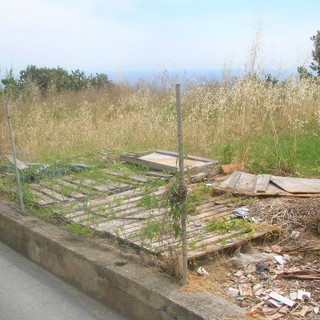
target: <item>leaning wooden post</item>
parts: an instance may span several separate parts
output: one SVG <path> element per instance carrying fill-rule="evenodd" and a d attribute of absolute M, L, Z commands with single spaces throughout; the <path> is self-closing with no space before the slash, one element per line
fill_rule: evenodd
<path fill-rule="evenodd" d="M 18 195 L 20 203 L 21 210 L 24 211 L 24 205 L 21 187 L 20 182 L 20 177 L 18 168 L 17 163 L 16 152 L 14 140 L 12 125 L 11 121 L 10 110 L 9 104 L 6 104 L 6 110 L 8 123 L 10 136 L 12 151 L 16 176 L 17 186 L 18 191 Z"/>
<path fill-rule="evenodd" d="M 187 254 L 187 232 L 186 230 L 187 214 L 185 211 L 185 206 L 186 196 L 184 178 L 184 164 L 183 143 L 182 124 L 181 101 L 181 95 L 180 84 L 176 84 L 176 98 L 177 120 L 178 146 L 179 156 L 179 172 L 180 176 L 179 187 L 180 191 L 183 195 L 180 205 L 181 207 L 181 229 L 182 251 L 182 263 L 183 271 L 181 284 L 186 285 L 188 281 L 187 276 L 188 278 Z"/>

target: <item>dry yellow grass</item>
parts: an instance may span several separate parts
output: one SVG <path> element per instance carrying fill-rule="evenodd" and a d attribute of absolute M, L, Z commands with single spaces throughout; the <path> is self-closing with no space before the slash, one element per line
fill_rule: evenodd
<path fill-rule="evenodd" d="M 67 93 L 44 98 L 34 94 L 32 99 L 25 100 L 21 99 L 11 103 L 12 115 L 18 153 L 22 159 L 39 159 L 61 154 L 96 150 L 102 148 L 117 148 L 123 150 L 146 149 L 144 148 L 176 150 L 176 131 L 174 86 L 170 89 L 141 82 L 134 88 L 124 85 L 119 86 L 110 91 L 89 91 L 77 93 Z M 293 80 L 273 85 L 256 79 L 241 79 L 234 82 L 219 84 L 189 84 L 182 97 L 184 120 L 184 138 L 187 153 L 218 158 L 226 157 L 225 161 L 242 161 L 248 164 L 251 155 L 250 144 L 254 139 L 271 137 L 275 157 L 280 150 L 279 135 L 285 131 L 289 132 L 290 142 L 294 148 L 294 138 L 305 130 L 317 131 L 320 126 L 320 96 L 319 83 Z M 9 136 L 3 107 L 0 109 L 0 153 L 9 151 Z M 229 143 L 238 145 L 237 153 L 231 152 L 229 156 L 227 147 Z"/>

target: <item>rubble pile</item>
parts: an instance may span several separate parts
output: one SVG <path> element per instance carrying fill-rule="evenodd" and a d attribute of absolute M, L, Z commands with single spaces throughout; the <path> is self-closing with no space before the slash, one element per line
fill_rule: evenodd
<path fill-rule="evenodd" d="M 269 319 L 320 319 L 320 261 L 319 257 L 306 257 L 301 254 L 293 256 L 287 254 L 283 254 L 281 246 L 273 245 L 275 246 L 259 248 L 265 252 L 252 252 L 244 254 L 238 250 L 235 254 L 228 262 L 231 267 L 226 276 L 229 279 L 225 290 L 231 300 L 248 311 L 248 316 Z"/>

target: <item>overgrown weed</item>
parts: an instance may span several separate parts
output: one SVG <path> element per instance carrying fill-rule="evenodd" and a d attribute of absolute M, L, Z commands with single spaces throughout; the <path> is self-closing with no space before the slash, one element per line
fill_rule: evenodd
<path fill-rule="evenodd" d="M 320 97 L 319 82 L 308 80 L 298 81 L 294 79 L 283 82 L 271 83 L 251 77 L 227 83 L 189 83 L 182 97 L 184 124 L 184 141 L 188 153 L 213 158 L 226 163 L 239 161 L 255 171 L 271 171 L 283 174 L 294 174 L 299 173 L 311 176 L 319 174 L 319 155 Z M 105 148 L 114 148 L 118 150 L 134 151 L 142 149 L 158 149 L 177 150 L 176 139 L 175 99 L 173 87 L 156 85 L 151 83 L 143 82 L 134 87 L 119 85 L 112 90 L 87 90 L 82 92 L 54 94 L 46 97 L 36 95 L 31 99 L 19 99 L 10 105 L 19 158 L 30 160 L 41 160 L 62 155 L 89 152 Z M 6 154 L 11 149 L 3 106 L 0 110 L 0 153 Z"/>

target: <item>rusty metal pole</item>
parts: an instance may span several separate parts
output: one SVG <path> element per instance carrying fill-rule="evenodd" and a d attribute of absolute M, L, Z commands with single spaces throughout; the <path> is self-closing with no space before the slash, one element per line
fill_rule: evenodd
<path fill-rule="evenodd" d="M 176 98 L 177 120 L 178 146 L 179 160 L 180 187 L 181 192 L 184 194 L 185 187 L 184 182 L 184 163 L 183 144 L 182 123 L 181 100 L 181 88 L 180 84 L 176 84 Z M 182 275 L 181 285 L 186 285 L 188 281 L 187 250 L 187 232 L 186 230 L 187 214 L 184 209 L 185 199 L 184 197 L 181 202 L 181 209 L 183 210 L 181 213 L 181 230 L 182 252 L 182 265 L 183 269 L 182 270 L 183 274 Z"/>
<path fill-rule="evenodd" d="M 7 118 L 9 129 L 11 143 L 12 151 L 13 158 L 16 176 L 17 187 L 21 210 L 24 211 L 24 205 L 23 198 L 20 181 L 20 177 L 18 168 L 17 163 L 16 152 L 14 140 L 12 125 L 11 121 L 10 110 L 9 104 L 6 104 L 6 108 Z"/>

